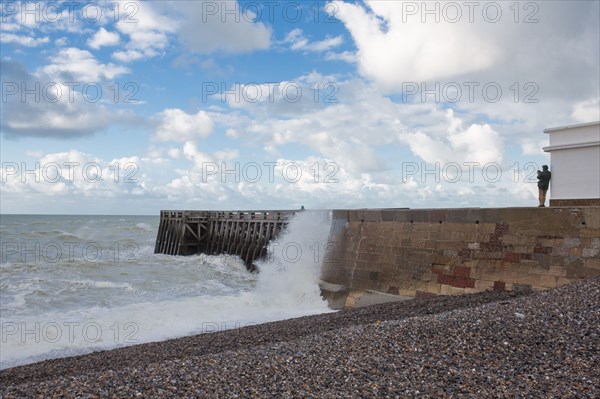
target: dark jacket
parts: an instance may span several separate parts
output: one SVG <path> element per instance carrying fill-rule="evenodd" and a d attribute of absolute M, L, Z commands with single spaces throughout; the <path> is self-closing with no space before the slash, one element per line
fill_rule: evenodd
<path fill-rule="evenodd" d="M 538 182 L 537 184 L 539 189 L 546 190 L 548 190 L 551 177 L 551 172 L 547 170 L 543 170 L 545 171 L 538 171 L 537 175 L 538 177 Z"/>

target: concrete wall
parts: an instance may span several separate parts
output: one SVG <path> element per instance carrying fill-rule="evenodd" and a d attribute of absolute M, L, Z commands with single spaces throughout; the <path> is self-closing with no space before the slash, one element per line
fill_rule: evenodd
<path fill-rule="evenodd" d="M 587 202 L 596 205 L 600 205 L 600 179 L 597 174 L 600 169 L 600 122 L 593 122 L 584 124 L 554 128 L 544 130 L 549 136 L 549 146 L 543 149 L 551 154 L 551 166 L 552 178 L 550 188 L 550 205 L 582 205 Z M 565 200 L 578 200 L 569 202 Z"/>
<path fill-rule="evenodd" d="M 410 297 L 470 293 L 491 290 L 545 289 L 553 288 L 581 279 L 600 275 L 600 207 L 574 208 L 428 209 L 418 210 L 334 210 L 330 238 L 329 250 L 324 260 L 321 279 L 337 287 L 338 302 L 341 291 L 346 295 L 345 306 L 352 306 L 354 300 L 366 292 L 375 291 Z"/>

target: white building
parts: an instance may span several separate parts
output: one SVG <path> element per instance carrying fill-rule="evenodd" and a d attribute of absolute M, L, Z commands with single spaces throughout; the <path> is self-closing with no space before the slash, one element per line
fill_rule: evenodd
<path fill-rule="evenodd" d="M 600 121 L 595 122 L 545 129 L 544 133 L 549 134 L 549 146 L 543 148 L 544 152 L 549 152 L 551 157 L 550 169 L 552 173 L 552 178 L 550 184 L 550 206 L 580 206 L 593 205 L 600 206 Z"/>

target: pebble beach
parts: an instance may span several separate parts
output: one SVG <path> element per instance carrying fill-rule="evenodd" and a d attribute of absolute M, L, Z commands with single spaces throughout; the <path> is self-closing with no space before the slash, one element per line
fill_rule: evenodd
<path fill-rule="evenodd" d="M 118 397 L 278 398 L 455 397 L 559 397 L 600 398 L 600 279 L 596 278 L 551 290 L 533 293 L 491 292 L 461 296 L 444 296 L 378 305 L 194 336 L 36 363 L 0 371 L 0 396 L 6 398 L 29 397 Z"/>

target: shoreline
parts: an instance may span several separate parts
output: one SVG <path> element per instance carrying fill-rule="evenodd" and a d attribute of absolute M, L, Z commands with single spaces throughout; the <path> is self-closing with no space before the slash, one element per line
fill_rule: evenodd
<path fill-rule="evenodd" d="M 221 396 L 299 396 L 328 397 L 339 395 L 415 395 L 474 394 L 478 392 L 496 395 L 523 393 L 535 394 L 540 387 L 547 394 L 595 395 L 600 384 L 600 377 L 593 374 L 593 366 L 600 362 L 600 277 L 552 290 L 527 294 L 504 291 L 455 296 L 443 296 L 383 304 L 244 327 L 236 329 L 120 348 L 72 357 L 54 359 L 0 370 L 0 397 L 80 395 L 109 395 L 128 397 L 138 394 L 155 396 L 198 395 L 204 397 Z M 527 383 L 526 374 L 535 378 Z"/>

